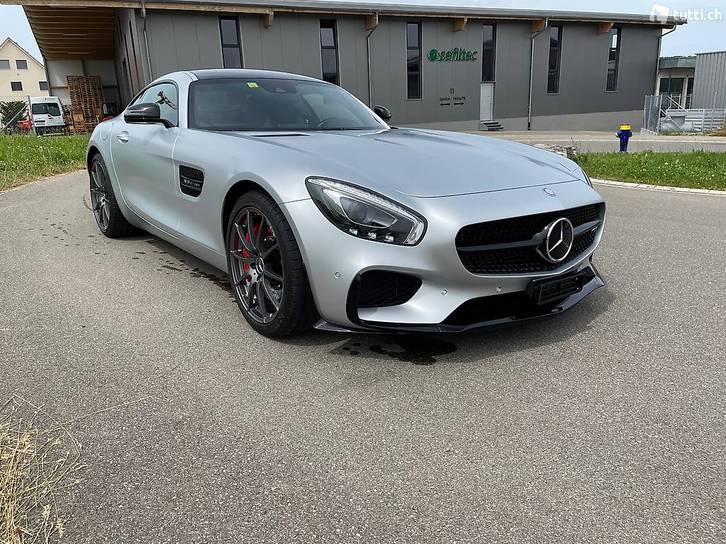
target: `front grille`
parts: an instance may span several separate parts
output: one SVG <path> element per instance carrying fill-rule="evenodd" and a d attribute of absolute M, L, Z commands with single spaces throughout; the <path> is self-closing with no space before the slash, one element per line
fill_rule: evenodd
<path fill-rule="evenodd" d="M 556 263 L 548 263 L 537 253 L 535 245 L 506 247 L 506 244 L 529 241 L 553 221 L 562 217 L 568 218 L 575 227 L 604 219 L 605 204 L 594 204 L 586 206 L 559 211 L 493 221 L 466 226 L 460 230 L 456 238 L 456 245 L 462 263 L 471 273 L 493 275 L 521 274 L 553 271 L 575 260 L 591 248 L 597 236 L 597 230 L 590 230 L 575 236 L 572 249 L 564 262 Z M 505 244 L 505 247 L 469 251 L 465 249 L 494 244 Z"/>
<path fill-rule="evenodd" d="M 357 308 L 364 308 L 384 307 L 400 305 L 410 300 L 422 285 L 422 280 L 411 275 L 387 271 L 374 271 L 364 272 L 360 277 L 360 281 L 358 285 Z"/>

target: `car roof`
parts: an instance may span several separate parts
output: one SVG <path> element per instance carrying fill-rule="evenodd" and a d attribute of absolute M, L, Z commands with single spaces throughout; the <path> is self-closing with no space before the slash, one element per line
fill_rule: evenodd
<path fill-rule="evenodd" d="M 196 78 L 201 80 L 214 79 L 246 78 L 263 79 L 286 79 L 312 81 L 321 81 L 314 78 L 298 74 L 276 71 L 248 69 L 204 69 L 190 71 Z"/>

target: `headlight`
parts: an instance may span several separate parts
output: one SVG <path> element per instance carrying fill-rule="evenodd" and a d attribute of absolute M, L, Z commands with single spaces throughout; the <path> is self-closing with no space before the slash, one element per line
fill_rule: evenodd
<path fill-rule="evenodd" d="M 426 227 L 425 219 L 411 210 L 379 195 L 349 184 L 329 179 L 312 177 L 305 180 L 308 190 L 313 200 L 322 213 L 338 228 L 355 237 L 386 243 L 411 246 L 416 245 L 423 237 Z"/>

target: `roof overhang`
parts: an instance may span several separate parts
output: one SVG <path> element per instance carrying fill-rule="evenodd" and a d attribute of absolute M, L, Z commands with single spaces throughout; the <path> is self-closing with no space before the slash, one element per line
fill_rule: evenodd
<path fill-rule="evenodd" d="M 114 43 L 115 13 L 113 8 L 67 6 L 61 7 L 48 7 L 49 1 L 42 6 L 36 5 L 24 5 L 25 12 L 43 57 L 48 60 L 71 59 L 112 59 L 114 55 Z"/>

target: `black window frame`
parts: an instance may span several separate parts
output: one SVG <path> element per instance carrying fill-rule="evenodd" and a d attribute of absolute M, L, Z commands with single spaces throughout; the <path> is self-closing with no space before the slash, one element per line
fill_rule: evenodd
<path fill-rule="evenodd" d="M 338 47 L 337 19 L 324 18 L 319 20 L 319 35 L 320 47 L 321 69 L 321 79 L 329 83 L 340 85 L 340 67 Z M 326 70 L 325 61 L 323 51 L 333 51 L 333 56 L 335 64 L 334 71 Z M 323 39 L 323 29 L 328 29 L 332 30 L 333 38 L 333 46 L 324 44 Z M 332 74 L 332 79 L 328 76 Z"/>
<path fill-rule="evenodd" d="M 180 118 L 179 89 L 178 84 L 172 80 L 159 80 L 161 81 L 156 81 L 148 85 L 139 91 L 130 102 L 127 108 L 140 103 L 142 98 L 146 93 L 146 92 L 155 87 L 163 85 L 171 85 L 175 88 L 177 105 L 176 112 L 176 122 L 174 122 L 170 119 L 163 118 L 175 127 L 179 127 L 181 122 Z"/>
<path fill-rule="evenodd" d="M 494 23 L 484 23 L 482 26 L 482 48 L 481 79 L 481 83 L 494 83 L 496 80 L 496 59 L 497 37 L 497 25 Z M 485 32 L 486 27 L 492 27 L 491 42 L 491 47 L 486 47 Z M 490 60 L 491 66 L 490 68 L 491 78 L 487 79 L 486 69 L 487 60 Z"/>
<path fill-rule="evenodd" d="M 11 70 L 10 59 L 0 59 L 0 63 L 4 63 L 0 66 L 0 70 Z"/>
<path fill-rule="evenodd" d="M 239 25 L 239 18 L 232 16 L 220 16 L 219 19 L 220 44 L 221 46 L 222 64 L 224 68 L 243 68 L 244 64 L 241 41 L 241 37 Z M 225 41 L 225 34 L 223 30 L 223 21 L 231 21 L 234 23 L 236 43 Z M 239 61 L 239 66 L 228 66 L 226 61 L 225 50 L 236 50 Z"/>
<path fill-rule="evenodd" d="M 423 100 L 423 95 L 422 68 L 423 67 L 422 58 L 422 25 L 420 21 L 407 21 L 405 28 L 406 50 L 406 78 L 407 100 Z M 417 27 L 417 45 L 413 48 L 409 42 L 409 26 L 414 25 Z M 412 76 L 417 78 L 418 93 L 414 92 L 410 84 Z M 417 59 L 417 63 L 413 63 L 409 58 L 409 52 L 414 51 L 418 52 Z M 417 66 L 415 70 L 411 70 L 413 65 Z"/>
<path fill-rule="evenodd" d="M 16 59 L 15 61 L 17 71 L 18 70 L 28 70 L 28 61 L 25 59 Z M 24 67 L 21 67 L 20 63 L 24 63 Z"/>
<path fill-rule="evenodd" d="M 23 88 L 22 81 L 11 81 L 10 84 L 11 90 L 12 92 L 16 92 L 23 91 Z M 20 88 L 15 88 L 17 86 Z"/>
<path fill-rule="evenodd" d="M 620 55 L 622 44 L 622 26 L 612 27 L 609 33 L 608 58 L 605 92 L 617 92 L 618 88 Z M 612 47 L 613 36 L 617 37 L 616 47 Z M 614 63 L 612 67 L 610 63 Z"/>
<path fill-rule="evenodd" d="M 42 91 L 48 91 L 49 89 L 49 85 L 48 81 L 39 81 L 39 90 Z"/>
<path fill-rule="evenodd" d="M 563 25 L 558 24 L 556 25 L 551 25 L 548 40 L 548 53 L 547 76 L 547 94 L 555 95 L 560 93 L 560 88 L 563 41 Z M 553 31 L 557 31 L 557 46 L 554 50 L 554 63 L 555 67 L 552 69 L 553 61 L 553 56 L 552 35 Z"/>

